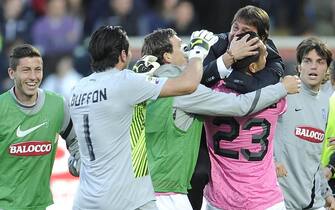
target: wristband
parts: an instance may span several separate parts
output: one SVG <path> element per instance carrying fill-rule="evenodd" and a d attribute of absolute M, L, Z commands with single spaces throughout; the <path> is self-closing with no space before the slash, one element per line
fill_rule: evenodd
<path fill-rule="evenodd" d="M 236 60 L 230 49 L 229 49 L 226 51 L 228 55 L 232 58 L 234 64 L 236 61 Z"/>

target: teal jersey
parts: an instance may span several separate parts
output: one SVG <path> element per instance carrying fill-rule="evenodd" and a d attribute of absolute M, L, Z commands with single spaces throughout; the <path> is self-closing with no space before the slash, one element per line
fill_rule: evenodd
<path fill-rule="evenodd" d="M 11 92 L 8 91 L 0 96 L 0 187 L 0 209 L 9 210 L 37 210 L 44 209 L 53 203 L 52 196 L 50 189 L 50 178 L 57 148 L 57 140 L 62 126 L 64 115 L 64 102 L 63 98 L 53 93 L 40 91 L 39 98 L 43 98 L 43 101 L 35 105 L 35 109 L 30 109 L 18 103 Z"/>
<path fill-rule="evenodd" d="M 173 111 L 173 97 L 170 97 L 148 102 L 146 113 L 146 139 L 148 158 L 149 170 L 152 180 L 155 192 L 166 192 L 187 193 L 187 190 L 191 187 L 190 182 L 195 166 L 197 160 L 202 129 L 202 120 L 198 117 L 195 116 L 189 128 L 185 131 L 179 128 L 175 125 Z"/>

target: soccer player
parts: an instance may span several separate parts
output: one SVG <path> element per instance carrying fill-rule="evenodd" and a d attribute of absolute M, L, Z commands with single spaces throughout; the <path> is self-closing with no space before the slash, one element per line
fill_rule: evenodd
<path fill-rule="evenodd" d="M 220 79 L 225 79 L 225 86 L 240 93 L 244 93 L 256 90 L 271 84 L 276 84 L 284 73 L 284 65 L 276 47 L 269 37 L 270 22 L 268 14 L 263 9 L 253 6 L 247 6 L 238 10 L 233 18 L 231 28 L 229 32 L 218 34 L 219 40 L 210 50 L 209 54 L 204 61 L 204 73 L 201 83 L 209 87 L 214 86 Z M 189 197 L 195 210 L 200 210 L 202 201 L 202 196 L 203 188 L 208 180 L 208 174 L 205 172 L 210 171 L 210 165 L 207 159 L 209 159 L 205 142 L 205 137 L 203 136 L 203 142 L 200 150 L 199 157 L 195 172 L 192 181 L 192 188 L 189 192 Z M 233 63 L 246 57 L 257 54 L 256 48 L 258 47 L 256 43 L 259 39 L 263 41 L 267 48 L 268 55 L 266 59 L 267 60 L 264 71 L 260 71 L 252 75 L 246 74 L 240 71 L 234 71 L 231 67 Z M 247 31 L 251 31 L 257 33 L 259 37 L 256 37 L 247 41 L 249 34 L 238 40 L 236 36 Z"/>
<path fill-rule="evenodd" d="M 190 54 L 190 59 L 185 71 L 181 76 L 173 79 L 159 78 L 138 74 L 126 69 L 131 57 L 128 38 L 125 31 L 119 26 L 103 26 L 94 32 L 90 40 L 88 49 L 91 56 L 91 66 L 94 73 L 80 80 L 74 88 L 70 102 L 70 111 L 78 137 L 82 163 L 79 186 L 74 202 L 73 210 L 85 210 L 89 209 L 100 210 L 119 209 L 125 210 L 130 209 L 151 210 L 156 208 L 151 180 L 149 175 L 136 176 L 132 160 L 132 155 L 130 135 L 130 126 L 134 105 L 150 99 L 160 97 L 186 94 L 195 91 L 200 81 L 202 74 L 202 61 L 207 54 L 210 46 L 217 41 L 217 37 L 205 30 L 196 33 Z"/>
<path fill-rule="evenodd" d="M 39 89 L 43 76 L 43 62 L 40 52 L 34 47 L 27 44 L 23 44 L 14 47 L 10 55 L 8 72 L 9 76 L 14 82 L 13 88 L 0 95 L 0 170 L 0 209 L 12 210 L 25 209 L 44 210 L 53 203 L 52 195 L 50 189 L 50 178 L 57 148 L 58 137 L 60 133 L 62 138 L 66 140 L 67 147 L 71 155 L 69 161 L 69 169 L 72 175 L 78 176 L 80 163 L 78 145 L 68 109 L 63 97 L 51 92 Z"/>
<path fill-rule="evenodd" d="M 211 169 L 209 183 L 205 186 L 204 195 L 208 203 L 207 209 L 213 210 L 222 209 L 238 209 L 242 210 L 246 209 L 261 210 L 273 208 L 278 209 L 285 209 L 284 200 L 282 193 L 278 185 L 273 157 L 273 138 L 277 120 L 279 115 L 285 111 L 285 99 L 280 101 L 257 113 L 248 116 L 240 117 L 220 117 L 218 116 L 205 118 L 206 137 L 211 163 Z M 245 74 L 253 75 L 264 68 L 267 54 L 266 47 L 263 43 L 259 49 L 259 53 L 255 55 L 250 56 L 238 61 L 233 64 L 234 71 L 239 71 Z M 224 81 L 221 81 L 214 86 L 213 90 L 227 93 L 234 92 L 225 87 Z M 248 33 L 250 39 L 258 36 L 252 32 L 247 32 L 237 36 L 238 40 Z"/>
<path fill-rule="evenodd" d="M 294 88 L 288 91 L 296 92 L 298 88 L 298 84 L 295 77 L 285 78 L 284 83 L 280 83 L 276 85 L 267 87 L 260 91 L 238 96 L 231 94 L 216 92 L 200 84 L 194 93 L 188 95 L 164 98 L 147 102 L 146 118 L 145 125 L 147 150 L 148 148 L 149 171 L 152 178 L 154 189 L 156 193 L 157 205 L 160 210 L 166 210 L 170 209 L 179 210 L 183 210 L 192 209 L 187 197 L 187 191 L 190 187 L 190 181 L 197 158 L 202 128 L 202 119 L 199 115 L 218 115 L 241 116 L 249 113 L 258 111 L 276 102 L 286 94 L 286 91 L 283 92 L 282 86 L 289 87 L 287 86 L 289 79 Z M 146 37 L 142 49 L 142 54 L 148 54 L 156 56 L 159 63 L 163 65 L 153 72 L 154 76 L 173 78 L 179 75 L 183 72 L 183 66 L 188 62 L 181 49 L 181 40 L 177 37 L 172 29 L 164 29 L 155 31 Z M 262 68 L 265 63 L 266 54 L 265 45 L 261 45 L 263 47 L 259 55 L 262 59 L 256 68 Z"/>
<path fill-rule="evenodd" d="M 275 158 L 276 162 L 284 167 L 286 174 L 278 179 L 284 194 L 286 207 L 288 209 L 324 209 L 325 201 L 333 210 L 335 206 L 334 199 L 328 185 L 322 170 L 321 163 L 321 156 L 322 146 L 327 119 L 329 100 L 329 96 L 324 92 L 320 90 L 321 83 L 332 60 L 332 52 L 319 38 L 307 38 L 300 43 L 296 50 L 296 55 L 298 64 L 297 68 L 302 84 L 302 89 L 300 93 L 295 95 L 291 95 L 287 97 L 288 108 L 286 113 L 281 116 L 278 121 L 278 125 L 275 134 Z"/>

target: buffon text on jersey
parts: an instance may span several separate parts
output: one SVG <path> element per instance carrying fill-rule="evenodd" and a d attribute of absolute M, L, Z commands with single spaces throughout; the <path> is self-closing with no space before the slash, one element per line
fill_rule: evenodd
<path fill-rule="evenodd" d="M 101 90 L 97 90 L 90 92 L 86 93 L 74 94 L 72 95 L 71 100 L 70 106 L 80 106 L 85 105 L 91 103 L 96 103 L 105 100 L 107 100 L 107 92 L 106 88 L 105 88 Z"/>

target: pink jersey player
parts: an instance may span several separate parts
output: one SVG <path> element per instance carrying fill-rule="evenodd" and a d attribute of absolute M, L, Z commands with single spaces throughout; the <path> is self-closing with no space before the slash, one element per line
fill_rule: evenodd
<path fill-rule="evenodd" d="M 206 118 L 205 123 L 207 142 L 211 163 L 211 171 L 210 180 L 204 191 L 205 197 L 210 205 L 220 209 L 239 210 L 263 210 L 283 201 L 283 195 L 279 186 L 277 180 L 273 155 L 273 137 L 277 122 L 278 116 L 284 113 L 286 108 L 286 101 L 283 99 L 276 104 L 252 115 L 241 117 L 210 117 Z M 224 92 L 231 92 L 229 89 L 225 88 L 223 82 L 219 82 L 213 90 Z"/>

